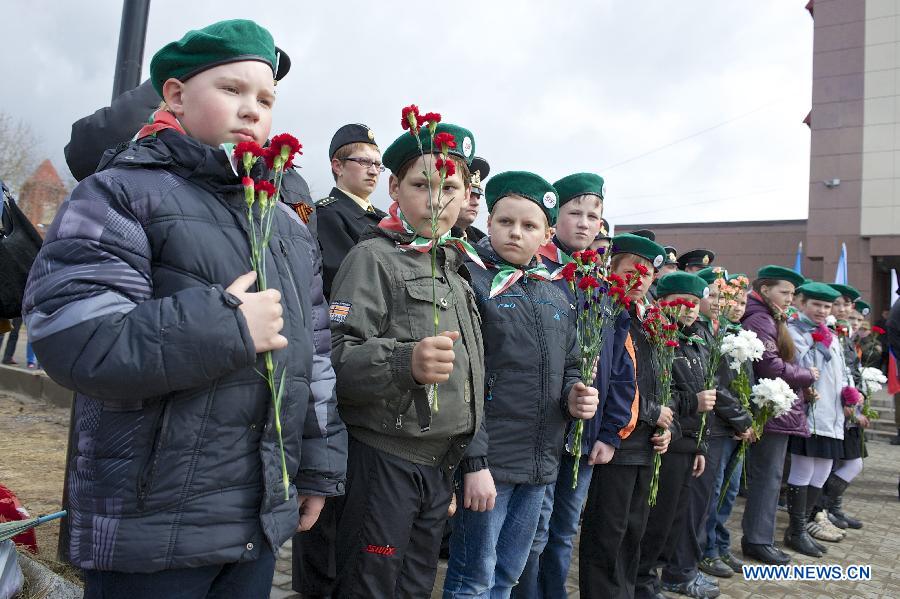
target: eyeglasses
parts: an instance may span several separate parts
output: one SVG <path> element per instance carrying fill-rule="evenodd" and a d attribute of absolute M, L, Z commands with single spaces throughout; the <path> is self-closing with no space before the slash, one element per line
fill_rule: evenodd
<path fill-rule="evenodd" d="M 349 157 L 342 160 L 346 161 L 349 160 L 361 165 L 366 171 L 374 166 L 379 172 L 384 172 L 385 168 L 381 162 L 374 161 L 370 159 L 366 158 L 353 157 Z"/>

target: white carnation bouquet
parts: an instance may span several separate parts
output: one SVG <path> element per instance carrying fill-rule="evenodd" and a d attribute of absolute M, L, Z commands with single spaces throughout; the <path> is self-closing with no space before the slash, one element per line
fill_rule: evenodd
<path fill-rule="evenodd" d="M 861 380 L 861 390 L 864 396 L 863 405 L 861 409 L 862 414 L 870 420 L 878 419 L 879 415 L 877 411 L 872 408 L 870 404 L 872 395 L 882 389 L 884 384 L 887 382 L 887 378 L 880 369 L 871 367 L 861 368 L 860 374 Z"/>
<path fill-rule="evenodd" d="M 752 387 L 751 402 L 757 406 L 758 410 L 753 425 L 758 437 L 762 436 L 763 427 L 768 420 L 779 417 L 788 411 L 798 399 L 797 395 L 782 378 L 762 379 Z"/>

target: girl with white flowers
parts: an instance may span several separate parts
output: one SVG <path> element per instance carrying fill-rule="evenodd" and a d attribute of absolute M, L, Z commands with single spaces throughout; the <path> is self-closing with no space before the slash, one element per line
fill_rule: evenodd
<path fill-rule="evenodd" d="M 807 420 L 811 435 L 807 438 L 794 437 L 790 439 L 791 467 L 788 479 L 787 499 L 790 524 L 785 534 L 785 544 L 806 555 L 819 558 L 828 550 L 811 537 L 835 543 L 844 538 L 839 529 L 833 526 L 823 512 L 814 513 L 824 485 L 830 474 L 835 461 L 842 458 L 845 417 L 840 396 L 846 380 L 846 368 L 840 343 L 826 324 L 835 299 L 840 298 L 840 292 L 823 283 L 811 282 L 796 289 L 801 296 L 799 316 L 789 322 L 789 330 L 798 352 L 798 360 L 801 365 L 818 368 L 821 373 L 813 389 L 807 390 L 807 398 L 812 400 L 807 409 Z"/>

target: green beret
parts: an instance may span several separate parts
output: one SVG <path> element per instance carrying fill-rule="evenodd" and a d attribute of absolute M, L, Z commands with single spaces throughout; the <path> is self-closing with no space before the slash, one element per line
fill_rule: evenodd
<path fill-rule="evenodd" d="M 489 212 L 492 212 L 494 206 L 501 198 L 514 194 L 527 198 L 539 206 L 545 214 L 551 227 L 555 224 L 557 219 L 559 204 L 557 191 L 551 184 L 541 177 L 533 173 L 522 171 L 508 171 L 493 176 L 487 183 L 485 189 L 486 202 Z"/>
<path fill-rule="evenodd" d="M 724 269 L 720 267 L 708 267 L 694 273 L 698 276 L 705 280 L 708 285 L 713 284 L 717 279 L 721 278 L 728 279 L 728 272 Z"/>
<path fill-rule="evenodd" d="M 262 61 L 272 68 L 274 79 L 279 81 L 287 72 L 290 62 L 286 55 L 276 48 L 271 33 L 251 20 L 236 19 L 217 22 L 201 29 L 188 31 L 180 40 L 167 44 L 153 55 L 150 66 L 150 78 L 155 89 L 162 97 L 164 82 L 171 77 L 183 81 L 207 69 L 227 63 L 249 60 Z"/>
<path fill-rule="evenodd" d="M 854 301 L 860 297 L 861 293 L 855 288 L 849 285 L 840 284 L 834 283 L 827 284 L 841 294 L 841 295 L 850 299 L 850 301 Z"/>
<path fill-rule="evenodd" d="M 663 263 L 665 259 L 665 252 L 664 247 L 648 238 L 628 233 L 624 233 L 614 237 L 612 240 L 611 255 L 626 253 L 633 254 L 646 258 L 652 263 L 653 267 L 658 269 Z"/>
<path fill-rule="evenodd" d="M 561 206 L 576 197 L 586 194 L 592 194 L 598 196 L 602 201 L 605 197 L 605 183 L 603 178 L 595 174 L 589 173 L 577 173 L 562 178 L 553 184 L 553 186 L 559 194 Z"/>
<path fill-rule="evenodd" d="M 832 302 L 841 296 L 841 292 L 835 289 L 829 285 L 824 283 L 814 281 L 797 287 L 796 292 L 803 295 L 804 298 L 828 302 Z"/>
<path fill-rule="evenodd" d="M 411 133 L 406 132 L 395 140 L 383 153 L 382 162 L 393 173 L 397 174 L 403 165 L 420 155 L 419 148 L 415 138 Z M 471 131 L 462 127 L 447 123 L 438 123 L 435 134 L 449 133 L 454 136 L 456 147 L 449 150 L 449 154 L 462 158 L 467 165 L 471 164 L 475 156 L 474 136 Z M 420 131 L 419 138 L 425 153 L 440 153 L 441 148 L 432 148 L 431 136 L 428 127 L 423 127 Z"/>
<path fill-rule="evenodd" d="M 805 281 L 804 277 L 792 269 L 775 265 L 768 265 L 761 268 L 757 273 L 757 279 L 782 280 L 790 282 L 796 287 L 803 285 Z"/>
<path fill-rule="evenodd" d="M 681 271 L 677 271 L 665 275 L 658 280 L 656 291 L 657 297 L 663 297 L 674 294 L 687 294 L 692 295 L 700 299 L 707 297 L 709 295 L 708 282 L 696 274 Z"/>
<path fill-rule="evenodd" d="M 854 302 L 854 309 L 864 316 L 868 316 L 871 310 L 871 306 L 866 302 L 860 298 Z"/>

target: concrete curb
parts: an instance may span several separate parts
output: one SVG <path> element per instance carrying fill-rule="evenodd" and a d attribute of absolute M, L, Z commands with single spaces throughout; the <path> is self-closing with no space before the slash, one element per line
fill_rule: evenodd
<path fill-rule="evenodd" d="M 42 371 L 31 371 L 4 365 L 0 365 L 0 391 L 41 399 L 54 405 L 65 408 L 71 407 L 74 392 L 57 384 Z"/>

